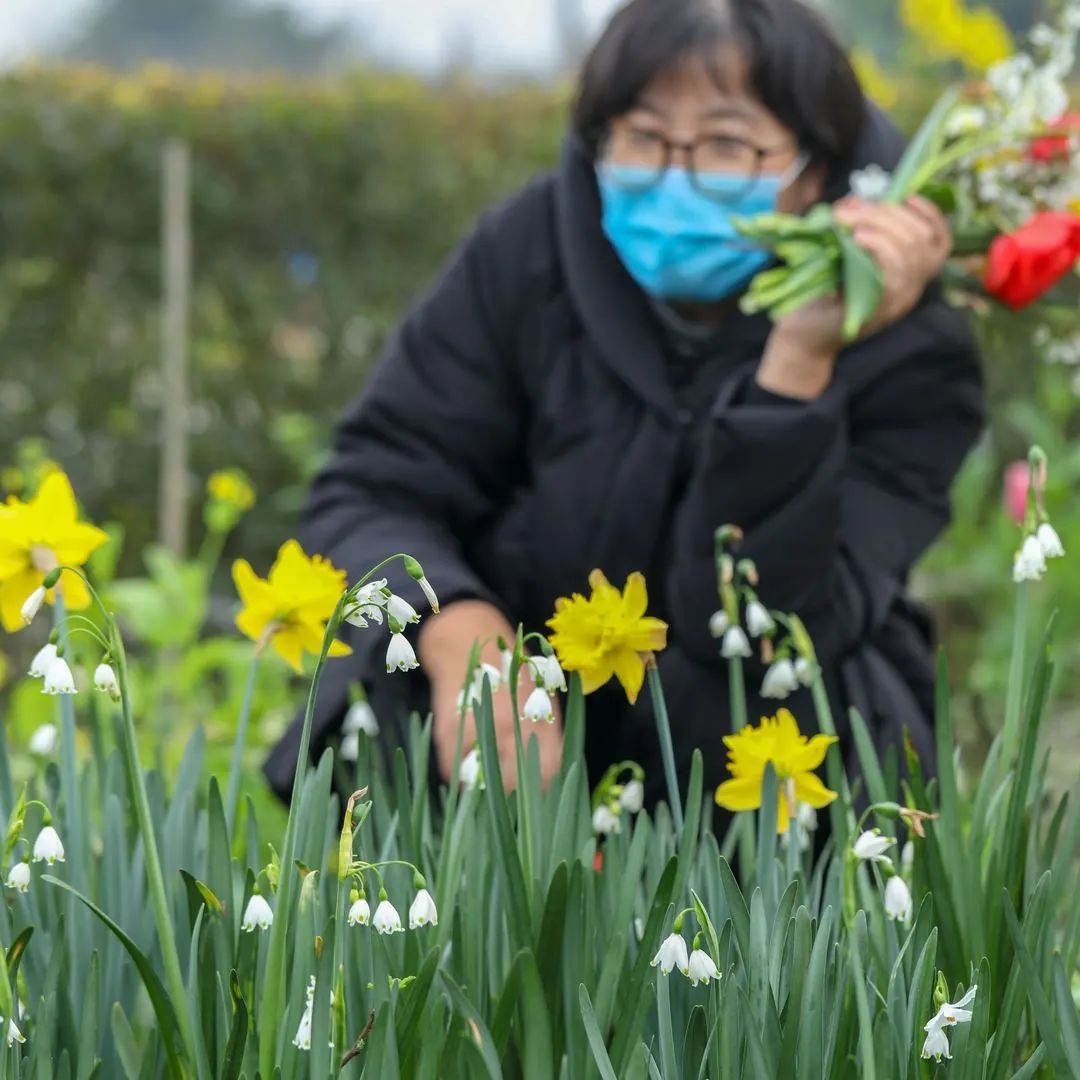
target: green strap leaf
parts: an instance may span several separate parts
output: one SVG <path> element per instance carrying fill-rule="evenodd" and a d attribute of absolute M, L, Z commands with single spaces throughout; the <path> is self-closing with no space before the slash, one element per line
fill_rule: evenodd
<path fill-rule="evenodd" d="M 149 960 L 130 937 L 100 908 L 67 883 L 47 874 L 41 879 L 72 894 L 100 919 L 117 938 L 128 953 L 137 968 L 149 995 L 161 1032 L 166 1049 L 166 1066 L 169 1076 L 184 1080 L 184 1059 L 181 1048 L 179 1029 L 175 1009 L 160 979 Z"/>
<path fill-rule="evenodd" d="M 603 1080 L 618 1080 L 599 1029 L 588 992 L 586 986 L 582 982 L 579 986 L 579 1006 L 588 1041 L 597 1067 Z"/>

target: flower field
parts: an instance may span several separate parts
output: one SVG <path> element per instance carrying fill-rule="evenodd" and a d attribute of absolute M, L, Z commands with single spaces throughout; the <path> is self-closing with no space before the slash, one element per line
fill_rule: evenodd
<path fill-rule="evenodd" d="M 387 680 L 416 669 L 418 627 L 439 608 L 440 586 L 408 552 L 392 553 L 358 579 L 282 534 L 318 461 L 318 434 L 366 369 L 405 301 L 482 203 L 547 163 L 561 134 L 564 91 L 445 92 L 377 76 L 301 89 L 282 83 L 230 87 L 215 77 L 42 70 L 5 76 L 8 187 L 23 194 L 1 208 L 13 256 L 0 261 L 0 335 L 34 380 L 0 379 L 0 421 L 20 443 L 0 465 L 0 817 L 0 1080 L 396 1080 L 758 1080 L 991 1080 L 1080 1076 L 1080 758 L 1075 700 L 1080 677 L 1075 437 L 1080 396 L 1080 122 L 1067 97 L 1080 21 L 1078 0 L 1061 0 L 1021 42 L 991 9 L 962 0 L 898 0 L 896 71 L 863 48 L 854 53 L 865 86 L 914 125 L 939 80 L 964 72 L 964 87 L 941 97 L 893 174 L 872 167 L 850 179 L 865 199 L 931 198 L 949 217 L 959 244 L 942 283 L 949 299 L 970 309 L 987 352 L 993 427 L 957 483 L 954 527 L 917 573 L 912 594 L 933 603 L 942 633 L 932 762 L 908 744 L 880 752 L 858 712 L 838 725 L 811 637 L 796 612 L 770 610 L 738 524 L 717 523 L 710 633 L 731 689 L 726 776 L 712 789 L 699 751 L 680 778 L 658 660 L 668 641 L 641 573 L 612 581 L 599 566 L 536 627 L 462 669 L 451 784 L 435 782 L 432 719 L 414 715 L 401 746 L 357 683 L 331 747 L 310 764 L 314 711 L 326 666 L 349 662 L 340 630 L 381 638 Z M 201 277 L 193 300 L 192 473 L 222 459 L 249 467 L 221 469 L 206 480 L 198 548 L 188 557 L 149 541 L 161 386 L 145 362 L 156 339 L 159 132 L 174 123 L 193 147 Z M 881 298 L 881 271 L 823 205 L 801 219 L 772 214 L 743 224 L 779 257 L 743 298 L 744 309 L 780 315 L 843 286 L 851 338 L 868 326 Z M 625 759 L 590 785 L 584 750 L 592 693 L 607 685 L 652 705 L 664 781 Z M 264 756 L 307 701 L 290 804 L 276 802 L 259 772 Z M 123 206 L 105 181 L 82 184 L 68 206 L 53 202 L 58 177 L 93 174 L 86 157 L 140 182 Z M 548 783 L 534 732 L 563 723 L 562 764 Z M 493 694 L 512 686 L 513 745 L 497 729 Z M 749 715 L 745 683 L 759 669 L 772 715 Z M 809 688 L 813 708 L 796 716 L 789 699 Z M 85 363 L 108 341 L 108 364 Z M 845 759 L 837 728 L 853 733 Z"/>
<path fill-rule="evenodd" d="M 7 821 L 3 871 L 0 1073 L 6 1076 L 227 1077 L 788 1077 L 1063 1076 L 1080 1074 L 1080 1017 L 1076 1002 L 1080 901 L 1072 884 L 1080 839 L 1080 804 L 1048 794 L 1041 737 L 1054 664 L 1050 634 L 1033 656 L 1014 655 L 1004 729 L 978 778 L 959 769 L 943 672 L 937 715 L 938 774 L 931 778 L 918 758 L 879 760 L 857 714 L 852 719 L 862 778 L 845 778 L 812 643 L 796 617 L 760 605 L 734 528 L 718 534 L 716 647 L 735 673 L 751 648 L 772 649 L 772 696 L 783 699 L 794 681 L 812 685 L 817 716 L 797 719 L 779 703 L 775 718 L 738 724 L 728 740 L 730 779 L 704 792 L 700 757 L 684 790 L 667 769 L 668 801 L 643 809 L 640 767 L 626 761 L 589 791 L 582 754 L 588 691 L 616 676 L 628 694 L 664 695 L 652 654 L 664 646 L 665 625 L 647 615 L 647 585 L 639 575 L 619 591 L 597 571 L 589 594 L 558 602 L 550 641 L 536 634 L 505 645 L 504 666 L 463 671 L 460 709 L 476 712 L 478 746 L 457 746 L 459 784 L 434 790 L 429 783 L 429 733 L 416 718 L 409 751 L 397 750 L 389 772 L 377 763 L 378 726 L 358 702 L 345 725 L 351 748 L 296 773 L 291 809 L 282 829 L 239 796 L 252 693 L 246 694 L 226 784 L 204 780 L 205 736 L 195 731 L 177 768 L 162 772 L 135 708 L 122 628 L 82 569 L 106 534 L 79 519 L 68 478 L 53 471 L 33 501 L 10 500 L 0 512 L 4 613 L 40 644 L 29 674 L 57 713 L 54 730 L 36 733 L 35 768 L 17 783 L 8 746 L 0 752 L 0 801 Z M 315 655 L 301 761 L 306 761 L 313 698 L 342 620 L 387 637 L 387 672 L 416 664 L 406 630 L 422 617 L 392 589 L 413 578 L 437 611 L 437 587 L 412 558 L 396 555 L 354 583 L 289 541 L 265 580 L 242 560 L 233 567 L 252 673 L 266 649 L 295 666 Z M 1016 563 L 1018 642 L 1024 642 L 1025 594 L 1067 559 L 1043 508 L 1046 460 L 1036 449 Z M 492 687 L 526 667 L 534 686 L 515 723 L 519 789 L 504 792 L 492 713 Z M 566 689 L 563 767 L 545 791 L 531 726 L 551 717 L 551 697 Z M 217 515 L 245 501 L 217 486 Z M 665 708 L 657 708 L 659 740 L 671 753 Z"/>

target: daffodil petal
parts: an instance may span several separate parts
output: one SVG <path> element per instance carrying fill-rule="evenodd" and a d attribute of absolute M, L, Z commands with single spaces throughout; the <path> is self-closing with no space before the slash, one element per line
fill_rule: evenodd
<path fill-rule="evenodd" d="M 642 687 L 645 675 L 645 667 L 641 656 L 633 650 L 625 649 L 613 653 L 611 658 L 615 675 L 624 689 L 630 704 L 635 704 Z"/>
<path fill-rule="evenodd" d="M 761 785 L 760 778 L 746 777 L 728 780 L 718 786 L 715 795 L 715 800 L 718 806 L 733 812 L 755 810 L 759 808 L 761 801 Z"/>
<path fill-rule="evenodd" d="M 659 652 L 666 648 L 668 627 L 666 623 L 659 619 L 647 616 L 636 621 L 624 636 L 625 645 L 639 652 Z"/>
<path fill-rule="evenodd" d="M 837 793 L 828 789 L 816 774 L 809 772 L 794 774 L 795 794 L 797 800 L 806 803 L 816 809 L 825 808 L 837 798 Z"/>
<path fill-rule="evenodd" d="M 236 616 L 235 624 L 242 633 L 253 641 L 259 641 L 272 620 L 269 615 L 255 608 L 245 608 Z"/>
<path fill-rule="evenodd" d="M 68 609 L 76 611 L 84 610 L 91 605 L 92 599 L 86 582 L 80 575 L 70 572 L 63 572 L 60 577 L 55 589 L 60 592 Z M 51 594 L 48 599 L 53 603 L 53 598 Z"/>
<path fill-rule="evenodd" d="M 610 681 L 615 672 L 610 656 L 605 656 L 600 663 L 594 667 L 583 669 L 579 671 L 582 683 L 583 694 L 589 695 Z"/>
<path fill-rule="evenodd" d="M 40 521 L 44 522 L 50 530 L 58 530 L 76 522 L 78 515 L 77 503 L 69 478 L 60 469 L 48 474 L 42 481 L 34 498 L 30 504 Z"/>
<path fill-rule="evenodd" d="M 589 582 L 595 598 L 606 604 L 621 602 L 621 595 L 610 583 L 602 571 L 595 568 L 589 575 Z"/>
<path fill-rule="evenodd" d="M 301 635 L 296 628 L 287 626 L 274 634 L 271 640 L 272 648 L 299 674 L 303 674 L 303 666 L 302 661 L 304 650 Z"/>
<path fill-rule="evenodd" d="M 783 790 L 778 791 L 777 816 L 777 831 L 778 835 L 782 835 L 787 832 L 790 826 L 791 810 L 790 803 Z"/>
<path fill-rule="evenodd" d="M 808 742 L 806 746 L 799 749 L 790 759 L 789 766 L 792 773 L 808 772 L 818 768 L 824 761 L 829 747 L 838 741 L 836 736 L 822 735 L 815 735 Z"/>
<path fill-rule="evenodd" d="M 50 545 L 58 562 L 64 565 L 82 566 L 89 559 L 90 555 L 110 539 L 104 530 L 89 524 L 77 522 L 67 528 L 63 529 Z"/>
<path fill-rule="evenodd" d="M 15 632 L 23 629 L 25 624 L 21 613 L 23 604 L 32 592 L 42 583 L 43 575 L 30 567 L 4 580 L 0 587 L 0 621 L 7 632 Z"/>
<path fill-rule="evenodd" d="M 269 614 L 275 607 L 273 591 L 267 582 L 257 576 L 247 560 L 239 559 L 233 563 L 232 572 L 233 580 L 239 596 L 245 607 L 266 609 Z"/>
<path fill-rule="evenodd" d="M 341 657 L 351 655 L 353 651 L 351 647 L 343 641 L 336 640 L 331 643 L 328 653 L 328 657 Z"/>
<path fill-rule="evenodd" d="M 29 546 L 17 544 L 13 538 L 0 537 L 0 582 L 20 572 L 29 565 Z M 6 531 L 10 521 L 0 515 L 0 532 Z"/>
<path fill-rule="evenodd" d="M 623 616 L 630 620 L 638 620 L 645 616 L 648 604 L 647 588 L 644 576 L 639 572 L 635 572 L 628 575 L 622 596 L 623 610 Z"/>

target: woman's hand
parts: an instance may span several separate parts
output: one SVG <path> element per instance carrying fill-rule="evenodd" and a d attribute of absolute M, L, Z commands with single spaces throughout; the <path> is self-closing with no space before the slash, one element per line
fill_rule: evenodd
<path fill-rule="evenodd" d="M 464 681 L 471 648 L 475 641 L 484 642 L 480 659 L 498 668 L 502 664 L 496 640 L 514 641 L 515 632 L 503 615 L 492 605 L 479 601 L 462 601 L 444 607 L 441 614 L 425 619 L 418 643 L 419 660 L 430 683 L 433 718 L 433 736 L 440 776 L 450 783 L 458 735 L 459 713 L 457 701 Z M 502 686 L 493 695 L 494 719 L 501 771 L 505 787 L 511 791 L 518 783 L 512 704 L 508 686 Z M 523 722 L 522 737 L 525 747 L 535 734 L 540 748 L 541 779 L 545 786 L 557 772 L 562 759 L 562 730 L 556 701 L 556 720 L 553 724 Z M 462 738 L 462 755 L 466 754 L 476 741 L 475 723 L 470 709 L 465 716 Z M 518 701 L 521 708 L 532 687 L 524 664 L 519 674 Z"/>
<path fill-rule="evenodd" d="M 851 197 L 837 203 L 833 212 L 837 221 L 851 229 L 856 243 L 874 257 L 883 274 L 883 293 L 878 309 L 864 328 L 861 337 L 871 336 L 907 315 L 915 308 L 930 282 L 941 272 L 952 250 L 952 238 L 947 219 L 931 201 L 916 196 L 901 205 L 870 203 Z M 836 356 L 844 345 L 843 334 L 844 309 L 842 297 L 825 297 L 779 320 L 772 332 L 756 378 L 761 387 L 785 396 L 807 399 L 818 397 L 831 381 Z"/>

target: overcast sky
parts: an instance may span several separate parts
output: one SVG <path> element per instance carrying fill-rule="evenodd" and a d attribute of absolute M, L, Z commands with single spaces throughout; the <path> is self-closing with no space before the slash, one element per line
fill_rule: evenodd
<path fill-rule="evenodd" d="M 349 19 L 371 52 L 420 68 L 438 67 L 444 61 L 448 47 L 467 39 L 478 63 L 501 69 L 543 69 L 551 65 L 557 54 L 554 12 L 556 0 L 339 0 L 289 0 L 299 13 L 315 24 L 338 18 Z M 41 51 L 49 42 L 64 38 L 94 0 L 0 0 L 0 63 L 8 64 Z M 588 29 L 596 31 L 619 0 L 577 0 Z"/>

